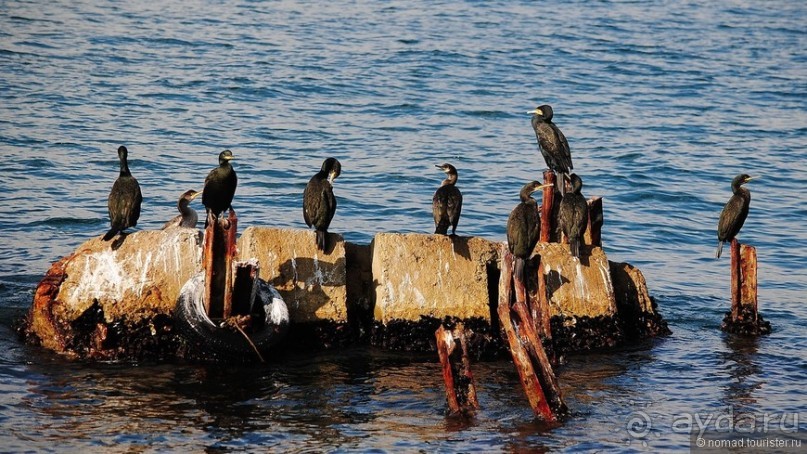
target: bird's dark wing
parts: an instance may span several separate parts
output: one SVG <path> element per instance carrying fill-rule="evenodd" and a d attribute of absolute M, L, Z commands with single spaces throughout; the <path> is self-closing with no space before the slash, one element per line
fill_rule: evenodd
<path fill-rule="evenodd" d="M 448 198 L 447 203 L 447 207 L 448 217 L 453 228 L 455 229 L 458 223 L 461 214 L 462 204 L 462 195 L 458 188 L 453 187 L 453 191 Z"/>
<path fill-rule="evenodd" d="M 509 252 L 514 253 L 515 246 L 520 240 L 520 229 L 516 227 L 517 218 L 516 207 L 510 214 L 508 218 L 507 225 L 507 232 L 506 234 Z"/>
<path fill-rule="evenodd" d="M 568 173 L 568 171 L 573 169 L 572 161 L 569 144 L 565 136 L 559 128 L 552 122 L 551 127 L 557 138 L 557 158 L 559 162 L 565 169 L 564 173 Z"/>
<path fill-rule="evenodd" d="M 318 201 L 316 195 L 316 190 L 315 188 L 316 182 L 313 178 L 307 185 L 304 191 L 303 198 L 303 215 L 305 223 L 308 227 L 312 226 L 313 219 L 318 208 Z"/>
<path fill-rule="evenodd" d="M 335 214 L 337 206 L 337 202 L 330 184 L 326 184 L 323 190 L 322 195 L 322 200 L 326 208 L 324 214 L 326 218 L 324 221 L 324 228 L 328 229 L 327 228 L 330 224 Z"/>
<path fill-rule="evenodd" d="M 437 189 L 433 197 L 432 204 L 433 217 L 436 227 L 443 223 L 448 224 L 447 219 L 447 212 L 448 198 L 446 193 L 445 186 L 442 186 Z"/>
<path fill-rule="evenodd" d="M 722 241 L 726 241 L 735 237 L 742 227 L 748 214 L 748 206 L 745 200 L 741 197 L 737 195 L 733 195 L 725 205 L 721 214 L 718 225 L 718 239 Z"/>
<path fill-rule="evenodd" d="M 134 184 L 135 194 L 134 202 L 131 210 L 130 219 L 131 224 L 129 225 L 132 227 L 136 226 L 137 222 L 139 219 L 141 211 L 142 199 L 142 195 L 140 187 L 138 181 L 132 178 Z"/>
<path fill-rule="evenodd" d="M 551 132 L 551 128 L 544 122 L 534 121 L 533 126 L 539 146 L 539 149 L 548 167 L 553 169 L 554 165 L 553 151 L 554 149 L 554 143 Z"/>

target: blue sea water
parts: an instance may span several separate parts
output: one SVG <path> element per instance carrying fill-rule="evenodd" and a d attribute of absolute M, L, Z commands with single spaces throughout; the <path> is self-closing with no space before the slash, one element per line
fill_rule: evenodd
<path fill-rule="evenodd" d="M 0 373 L 0 451 L 432 451 L 685 450 L 691 438 L 673 425 L 683 415 L 799 416 L 802 435 L 807 424 L 807 253 L 807 4 L 801 1 L 628 1 L 510 2 L 220 1 L 110 2 L 60 1 L 0 1 Z M 164 364 L 79 364 L 18 343 L 10 325 L 29 307 L 36 284 L 51 263 L 107 229 L 106 197 L 117 173 L 117 146 L 128 146 L 131 168 L 145 195 L 139 229 L 155 229 L 175 214 L 176 198 L 187 189 L 200 189 L 220 150 L 232 149 L 240 182 L 234 203 L 242 226 L 304 227 L 299 203 L 304 185 L 326 156 L 339 157 L 344 169 L 335 186 L 340 208 L 330 228 L 350 241 L 368 243 L 376 231 L 431 232 L 431 196 L 443 176 L 433 165 L 448 161 L 457 166 L 465 200 L 458 233 L 502 240 L 507 217 L 524 182 L 539 178 L 544 167 L 526 111 L 546 102 L 554 106 L 555 120 L 570 141 L 576 172 L 584 179 L 586 196 L 604 196 L 603 245 L 610 259 L 640 266 L 674 335 L 624 351 L 573 356 L 558 374 L 573 416 L 557 428 L 534 422 L 512 366 L 505 361 L 474 364 L 482 409 L 475 419 L 463 423 L 444 418 L 443 387 L 435 355 L 405 355 L 360 348 L 246 368 Z M 730 194 L 730 180 L 741 171 L 759 178 L 748 185 L 754 197 L 741 240 L 758 247 L 760 312 L 774 326 L 772 335 L 746 341 L 720 333 L 719 324 L 728 305 L 728 259 L 714 260 L 716 218 Z"/>

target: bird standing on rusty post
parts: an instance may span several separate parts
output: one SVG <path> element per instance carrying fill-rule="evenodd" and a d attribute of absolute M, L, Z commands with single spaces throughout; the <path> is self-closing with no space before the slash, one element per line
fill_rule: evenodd
<path fill-rule="evenodd" d="M 332 183 L 341 173 L 341 163 L 335 158 L 329 157 L 323 163 L 319 172 L 312 176 L 305 188 L 303 195 L 303 214 L 304 220 L 308 227 L 315 227 L 317 248 L 321 251 L 327 251 L 327 230 L 335 214 L 337 206 L 337 201 L 334 195 Z"/>
<path fill-rule="evenodd" d="M 531 194 L 548 186 L 536 181 L 531 181 L 523 186 L 520 192 L 520 203 L 511 211 L 507 223 L 507 241 L 509 250 L 516 258 L 514 270 L 514 274 L 524 282 L 524 262 L 530 258 L 540 237 L 541 221 L 537 203 L 531 196 Z"/>
<path fill-rule="evenodd" d="M 162 230 L 172 227 L 195 228 L 198 222 L 198 215 L 196 211 L 190 207 L 190 202 L 201 194 L 201 193 L 194 190 L 188 190 L 180 196 L 177 205 L 178 211 L 181 213 L 164 224 Z"/>
<path fill-rule="evenodd" d="M 103 240 L 107 241 L 114 237 L 117 233 L 121 232 L 130 227 L 135 227 L 139 218 L 141 209 L 142 197 L 141 191 L 137 180 L 132 176 L 128 166 L 128 149 L 124 146 L 120 146 L 117 151 L 120 164 L 119 176 L 114 183 L 108 198 L 108 209 L 111 227 L 109 231 L 104 235 Z"/>
<path fill-rule="evenodd" d="M 451 164 L 446 163 L 434 166 L 446 173 L 446 179 L 442 181 L 441 185 L 436 191 L 433 197 L 432 203 L 433 215 L 435 226 L 435 234 L 447 235 L 448 226 L 452 226 L 452 231 L 451 236 L 455 235 L 456 228 L 461 214 L 462 204 L 462 195 L 460 190 L 456 186 L 458 176 L 457 169 Z"/>
<path fill-rule="evenodd" d="M 722 252 L 723 244 L 728 241 L 732 241 L 739 232 L 743 225 L 748 215 L 751 197 L 750 191 L 742 186 L 754 178 L 746 174 L 738 174 L 732 181 L 731 185 L 733 194 L 722 210 L 717 227 L 718 245 L 716 251 L 716 258 L 720 258 Z"/>
<path fill-rule="evenodd" d="M 202 203 L 206 208 L 209 218 L 211 214 L 217 218 L 221 213 L 231 207 L 237 185 L 237 176 L 230 162 L 234 157 L 230 150 L 224 150 L 218 155 L 219 166 L 210 171 L 206 178 L 202 194 Z"/>
<path fill-rule="evenodd" d="M 587 227 L 589 214 L 588 204 L 581 192 L 583 185 L 581 178 L 573 172 L 569 177 L 571 182 L 571 192 L 566 194 L 561 200 L 559 209 L 558 220 L 563 233 L 569 241 L 570 251 L 573 256 L 579 258 L 580 256 L 580 245 L 583 239 L 583 235 Z"/>
<path fill-rule="evenodd" d="M 535 133 L 539 146 L 540 150 L 549 169 L 555 172 L 561 195 L 565 195 L 565 183 L 564 176 L 568 179 L 569 172 L 573 169 L 572 159 L 568 142 L 566 138 L 559 128 L 552 122 L 553 116 L 553 110 L 551 106 L 547 105 L 541 105 L 534 110 L 526 112 L 532 115 L 531 123 Z"/>

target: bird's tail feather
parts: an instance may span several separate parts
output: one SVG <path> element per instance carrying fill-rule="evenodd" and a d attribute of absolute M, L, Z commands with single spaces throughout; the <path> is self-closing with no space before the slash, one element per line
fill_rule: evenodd
<path fill-rule="evenodd" d="M 569 243 L 570 247 L 570 252 L 574 257 L 579 258 L 579 249 L 580 243 L 579 239 L 570 239 Z"/>
<path fill-rule="evenodd" d="M 719 259 L 721 255 L 724 242 L 723 241 L 719 241 L 717 246 L 715 258 L 718 259 Z"/>
<path fill-rule="evenodd" d="M 557 172 L 556 175 L 556 186 L 562 198 L 565 194 L 566 180 L 568 177 L 566 173 L 561 172 Z"/>
<path fill-rule="evenodd" d="M 114 237 L 118 232 L 119 231 L 118 229 L 113 227 L 104 235 L 103 240 L 104 241 L 108 241 Z"/>
<path fill-rule="evenodd" d="M 520 280 L 520 282 L 524 282 L 524 276 L 525 260 L 519 257 L 515 257 L 514 270 L 514 276 Z"/>
<path fill-rule="evenodd" d="M 318 230 L 316 232 L 316 238 L 317 248 L 321 251 L 326 251 L 327 232 Z"/>

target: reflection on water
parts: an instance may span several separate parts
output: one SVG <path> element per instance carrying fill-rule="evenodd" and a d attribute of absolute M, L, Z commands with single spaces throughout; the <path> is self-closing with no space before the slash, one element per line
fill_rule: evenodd
<path fill-rule="evenodd" d="M 752 408 L 757 401 L 755 393 L 766 385 L 767 381 L 763 379 L 764 372 L 757 356 L 760 340 L 756 338 L 748 338 L 726 335 L 723 340 L 728 350 L 720 354 L 722 361 L 725 365 L 730 380 L 724 388 L 725 397 L 724 404 L 728 407 L 740 410 L 747 408 Z"/>

